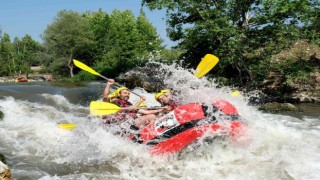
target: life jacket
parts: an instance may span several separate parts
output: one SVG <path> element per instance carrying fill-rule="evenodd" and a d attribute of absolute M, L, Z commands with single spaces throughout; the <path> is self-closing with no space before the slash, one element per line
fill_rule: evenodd
<path fill-rule="evenodd" d="M 114 100 L 116 101 L 112 102 L 120 107 L 127 107 L 132 106 L 132 102 L 131 104 L 130 102 L 126 100 L 118 99 L 119 100 Z M 118 113 L 121 119 L 125 118 L 126 113 L 127 114 L 131 117 L 135 119 L 136 118 L 138 118 L 136 110 L 135 112 L 130 111 L 128 112 L 120 112 Z"/>
<path fill-rule="evenodd" d="M 171 107 L 170 111 L 171 111 L 175 109 L 179 106 L 179 103 L 175 101 L 171 100 L 170 99 L 168 103 L 164 103 L 161 105 L 166 106 L 170 106 Z"/>

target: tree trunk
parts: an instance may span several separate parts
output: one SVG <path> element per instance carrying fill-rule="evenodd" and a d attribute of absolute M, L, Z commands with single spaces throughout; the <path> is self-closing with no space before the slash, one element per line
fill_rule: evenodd
<path fill-rule="evenodd" d="M 242 79 L 243 81 L 241 68 L 240 66 L 241 66 L 239 62 L 238 61 L 235 65 L 236 68 L 238 72 L 239 76 L 240 85 L 242 86 L 243 84 L 243 82 Z"/>
<path fill-rule="evenodd" d="M 71 79 L 73 76 L 74 78 L 73 67 L 74 69 L 73 63 L 72 59 L 73 61 L 73 49 L 71 49 L 70 56 L 68 59 L 68 66 L 69 70 Z"/>
<path fill-rule="evenodd" d="M 69 70 L 70 72 L 70 76 L 71 78 L 74 77 L 73 71 L 73 67 L 72 58 L 69 58 L 68 63 Z"/>
<path fill-rule="evenodd" d="M 26 73 L 26 77 L 28 80 L 28 76 L 31 71 L 31 64 L 28 64 L 28 69 Z"/>

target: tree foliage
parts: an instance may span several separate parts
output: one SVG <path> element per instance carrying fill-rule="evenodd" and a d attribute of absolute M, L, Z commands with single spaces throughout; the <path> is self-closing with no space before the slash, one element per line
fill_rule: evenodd
<path fill-rule="evenodd" d="M 78 59 L 106 75 L 114 77 L 127 70 L 136 66 L 143 65 L 149 59 L 150 53 L 157 52 L 164 49 L 161 44 L 162 40 L 159 38 L 156 30 L 148 20 L 142 11 L 136 19 L 132 12 L 128 10 L 123 11 L 115 10 L 110 14 L 100 10 L 96 12 L 88 12 L 80 13 L 73 11 L 62 10 L 58 12 L 52 23 L 49 24 L 42 35 L 44 42 L 43 44 L 35 42 L 28 34 L 21 39 L 15 37 L 13 42 L 11 42 L 9 35 L 0 33 L 0 63 L 2 63 L 0 70 L 0 75 L 14 75 L 20 73 L 29 74 L 31 65 L 43 65 L 49 72 L 62 77 L 73 77 L 74 73 L 79 74 L 77 79 L 89 80 L 97 77 L 91 76 L 87 73 L 78 73 L 82 70 L 73 67 L 72 59 Z"/>
<path fill-rule="evenodd" d="M 165 9 L 167 13 L 167 32 L 171 40 L 180 42 L 174 49 L 170 50 L 164 48 L 155 28 L 148 20 L 143 11 L 136 18 L 130 10 L 119 11 L 115 10 L 109 14 L 103 11 L 81 13 L 73 11 L 61 10 L 45 30 L 42 36 L 45 43 L 40 44 L 27 35 L 20 39 L 16 37 L 11 42 L 10 35 L 0 32 L 0 76 L 15 75 L 21 73 L 29 73 L 31 65 L 43 65 L 51 72 L 64 77 L 71 77 L 77 73 L 77 79 L 84 80 L 90 80 L 97 77 L 73 67 L 72 59 L 78 59 L 92 67 L 105 76 L 114 78 L 123 72 L 137 66 L 142 66 L 151 57 L 162 62 L 170 63 L 178 59 L 183 59 L 183 66 L 195 68 L 204 54 L 211 53 L 221 58 L 219 63 L 211 73 L 212 77 L 219 74 L 218 80 L 230 85 L 256 85 L 264 81 L 271 71 L 286 73 L 286 77 L 298 76 L 302 79 L 306 79 L 306 74 L 314 70 L 306 63 L 299 67 L 286 67 L 286 65 L 296 66 L 295 61 L 290 61 L 286 64 L 275 66 L 272 62 L 274 56 L 291 47 L 293 43 L 303 39 L 310 43 L 320 45 L 320 0 L 248 0 L 214 1 L 200 0 L 196 1 L 186 0 L 142 0 L 142 5 L 148 7 L 152 10 L 157 9 Z"/>
<path fill-rule="evenodd" d="M 14 74 L 16 70 L 16 66 L 14 53 L 14 49 L 11 43 L 9 34 L 5 33 L 3 34 L 5 35 L 1 36 L 0 43 L 0 63 L 2 67 L 0 69 L 0 74 L 1 76 L 6 75 L 10 75 Z"/>
<path fill-rule="evenodd" d="M 39 54 L 41 51 L 41 44 L 32 39 L 30 35 L 26 35 L 20 40 L 19 38 L 15 38 L 13 44 L 15 50 L 16 56 L 16 68 L 19 72 L 25 73 L 28 77 L 28 74 L 31 70 L 31 66 L 35 66 L 40 64 Z"/>
<path fill-rule="evenodd" d="M 75 58 L 79 58 L 88 59 L 92 58 L 91 53 L 95 43 L 93 33 L 89 27 L 89 21 L 87 17 L 76 12 L 63 10 L 58 13 L 58 14 L 53 23 L 48 26 L 43 35 L 43 37 L 45 44 L 49 51 L 51 53 L 56 57 L 49 65 L 55 72 L 61 75 L 65 75 L 69 74 L 71 78 L 74 75 L 73 70 L 74 67 L 72 61 Z M 69 71 L 66 70 L 69 69 Z"/>
<path fill-rule="evenodd" d="M 197 1 L 185 0 L 143 0 L 143 4 L 147 6 L 152 10 L 157 9 L 166 9 L 167 13 L 168 33 L 170 38 L 175 41 L 180 41 L 178 47 L 185 50 L 181 57 L 185 57 L 185 64 L 191 67 L 195 66 L 201 57 L 208 53 L 212 53 L 221 58 L 219 65 L 215 70 L 222 76 L 227 77 L 231 83 L 237 82 L 242 85 L 252 82 L 254 80 L 261 80 L 265 78 L 268 72 L 270 56 L 288 47 L 294 42 L 299 39 L 305 38 L 315 41 L 319 41 L 319 36 L 317 28 L 319 24 L 317 20 L 320 10 L 320 2 L 315 0 L 300 0 L 296 1 L 272 0 L 242 0 L 220 1 L 213 1 L 201 0 Z"/>
<path fill-rule="evenodd" d="M 163 49 L 161 45 L 162 40 L 158 36 L 156 30 L 146 18 L 143 12 L 136 19 L 131 11 L 127 10 L 123 11 L 115 10 L 109 15 L 101 11 L 91 14 L 91 27 L 94 31 L 97 44 L 98 53 L 95 59 L 96 64 L 96 68 L 105 74 L 114 77 L 127 70 L 139 65 L 143 65 L 148 59 L 151 52 Z"/>
<path fill-rule="evenodd" d="M 4 35 L 0 37 L 0 61 L 1 65 L 0 72 L 0 76 L 10 76 L 24 74 L 28 75 L 31 70 L 31 65 L 40 65 L 41 63 L 39 54 L 42 52 L 43 48 L 41 44 L 32 39 L 30 35 L 26 34 L 22 39 L 15 37 L 12 43 L 10 37 L 6 32 Z"/>

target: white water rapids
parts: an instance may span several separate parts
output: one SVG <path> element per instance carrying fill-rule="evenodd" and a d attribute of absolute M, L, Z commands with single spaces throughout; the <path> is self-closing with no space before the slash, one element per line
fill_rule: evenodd
<path fill-rule="evenodd" d="M 298 118 L 291 116 L 270 114 L 258 111 L 257 107 L 248 105 L 247 97 L 255 94 L 247 94 L 242 97 L 232 97 L 230 88 L 217 88 L 215 83 L 204 78 L 200 79 L 195 78 L 190 71 L 172 66 L 163 65 L 164 71 L 170 71 L 172 76 L 162 75 L 166 84 L 176 92 L 182 104 L 192 102 L 209 103 L 213 100 L 224 99 L 235 105 L 239 113 L 248 124 L 248 130 L 244 136 L 236 142 L 218 139 L 209 144 L 205 143 L 188 148 L 181 153 L 167 157 L 150 156 L 146 146 L 133 143 L 110 133 L 101 126 L 99 118 L 90 117 L 88 105 L 90 101 L 97 100 L 103 91 L 105 83 L 93 82 L 83 86 L 68 87 L 45 83 L 23 84 L 6 84 L 0 85 L 0 110 L 4 115 L 3 120 L 0 120 L 0 153 L 6 156 L 8 165 L 10 166 L 13 178 L 28 180 L 39 179 L 43 180 L 78 179 L 162 179 L 231 179 L 243 180 L 270 179 L 315 179 L 320 179 L 320 118 L 316 116 L 302 116 Z M 147 96 L 147 106 L 157 106 L 153 93 L 148 93 L 141 89 L 137 88 L 133 91 Z M 74 130 L 70 131 L 59 128 L 58 123 L 73 123 L 79 125 Z M 132 93 L 130 101 L 134 102 L 137 98 Z"/>

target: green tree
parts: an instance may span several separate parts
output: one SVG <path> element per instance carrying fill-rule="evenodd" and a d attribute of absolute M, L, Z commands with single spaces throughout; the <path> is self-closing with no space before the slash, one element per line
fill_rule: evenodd
<path fill-rule="evenodd" d="M 4 33 L 0 40 L 0 62 L 1 66 L 0 71 L 0 76 L 6 76 L 15 74 L 16 68 L 15 52 L 13 47 L 11 43 L 9 34 L 5 33 Z"/>
<path fill-rule="evenodd" d="M 95 52 L 94 56 L 95 60 L 99 60 L 102 59 L 103 56 L 108 50 L 105 42 L 108 42 L 108 35 L 110 30 L 110 26 L 111 20 L 109 15 L 101 9 L 98 10 L 100 11 L 92 13 L 90 16 L 88 16 L 90 24 L 90 28 L 93 32 L 95 41 L 96 43 Z M 94 61 L 91 62 L 94 63 Z M 89 65 L 94 65 L 92 64 L 91 64 Z"/>
<path fill-rule="evenodd" d="M 74 11 L 70 11 L 62 10 L 58 14 L 54 20 L 53 23 L 48 26 L 43 35 L 43 38 L 48 49 L 50 53 L 54 54 L 55 59 L 50 65 L 53 71 L 61 75 L 65 75 L 69 74 L 72 78 L 74 75 L 73 71 L 74 67 L 72 61 L 74 58 L 88 61 L 92 60 L 92 49 L 95 43 L 94 38 L 93 32 L 90 28 L 89 19 L 85 14 L 82 15 Z M 69 73 L 66 73 L 67 69 L 69 69 Z"/>
<path fill-rule="evenodd" d="M 160 44 L 161 44 L 162 40 L 158 37 L 155 28 L 147 20 L 144 15 L 145 14 L 140 14 L 138 18 L 136 19 L 131 11 L 127 10 L 122 12 L 118 10 L 114 10 L 110 16 L 104 15 L 100 16 L 99 22 L 103 23 L 99 26 L 95 26 L 95 29 L 101 29 L 94 32 L 103 32 L 100 34 L 104 34 L 104 38 L 98 38 L 102 41 L 99 41 L 98 47 L 103 47 L 102 55 L 97 61 L 97 68 L 103 73 L 112 77 L 116 76 L 120 73 L 132 68 L 138 65 L 142 65 L 146 62 L 149 57 L 150 52 L 158 50 L 162 48 Z M 98 28 L 96 27 L 104 27 L 107 29 L 101 30 L 104 28 Z M 98 35 L 95 37 L 103 37 Z M 99 44 L 103 43 L 103 45 Z"/>
<path fill-rule="evenodd" d="M 109 33 L 107 35 L 108 41 L 104 43 L 106 43 L 106 49 L 109 49 L 104 55 L 102 61 L 105 65 L 105 67 L 114 68 L 119 72 L 123 72 L 133 67 L 135 58 L 136 58 L 137 52 L 136 44 L 138 41 L 139 36 L 138 33 L 134 16 L 131 11 L 127 10 L 121 13 L 119 10 L 114 10 L 111 15 L 111 21 Z"/>
<path fill-rule="evenodd" d="M 282 0 L 246 0 L 216 1 L 198 0 L 200 1 L 182 0 L 143 0 L 143 4 L 147 6 L 151 9 L 166 9 L 167 13 L 168 34 L 172 41 L 180 41 L 178 47 L 186 51 L 182 55 L 185 59 L 185 64 L 194 67 L 198 62 L 201 57 L 208 53 L 216 54 L 221 60 L 214 72 L 218 71 L 220 75 L 227 77 L 231 83 L 238 82 L 239 85 L 244 85 L 250 82 L 254 79 L 262 80 L 268 74 L 269 62 L 271 55 L 289 47 L 292 43 L 301 38 L 310 38 L 310 34 L 304 33 L 304 27 L 310 27 L 309 32 L 316 31 L 316 28 L 312 26 L 316 24 L 316 20 L 310 20 L 310 17 L 315 17 L 316 12 L 319 14 L 320 1 L 312 0 L 300 0 L 296 1 Z"/>
<path fill-rule="evenodd" d="M 306 35 L 311 41 L 319 46 L 320 46 L 320 30 L 319 32 L 320 26 L 320 20 L 319 22 L 320 16 L 320 12 L 319 1 L 311 1 L 309 5 L 310 6 L 312 7 L 309 13 L 306 13 L 305 16 L 301 17 L 305 23 L 304 30 L 306 33 Z"/>
<path fill-rule="evenodd" d="M 31 70 L 31 66 L 40 64 L 38 56 L 40 50 L 40 46 L 41 46 L 39 43 L 32 39 L 30 35 L 25 35 L 20 41 L 20 39 L 16 37 L 14 40 L 13 45 L 15 49 L 16 55 L 16 60 L 17 68 L 16 68 L 19 72 L 26 73 L 27 77 Z"/>
<path fill-rule="evenodd" d="M 183 51 L 177 48 L 175 49 L 165 49 L 160 51 L 160 55 L 161 59 L 158 60 L 163 63 L 172 64 L 172 63 L 177 61 L 183 52 Z"/>
<path fill-rule="evenodd" d="M 162 50 L 163 48 L 161 45 L 162 42 L 163 44 L 163 40 L 160 39 L 156 30 L 149 21 L 148 21 L 144 12 L 141 12 L 137 19 L 136 24 L 137 22 L 137 28 L 139 35 L 140 39 L 138 43 L 139 52 L 142 54 L 147 54 L 153 51 Z"/>

